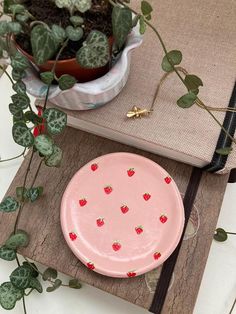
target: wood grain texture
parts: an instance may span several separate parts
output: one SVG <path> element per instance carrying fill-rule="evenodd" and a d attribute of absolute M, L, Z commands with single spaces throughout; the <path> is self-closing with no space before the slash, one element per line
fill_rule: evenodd
<path fill-rule="evenodd" d="M 92 159 L 108 153 L 122 151 L 136 153 L 147 157 L 158 163 L 169 172 L 176 182 L 181 192 L 185 191 L 188 182 L 192 167 L 164 158 L 115 142 L 98 137 L 75 129 L 67 128 L 63 134 L 57 139 L 58 145 L 64 150 L 64 161 L 61 167 L 57 170 L 43 166 L 35 185 L 45 186 L 45 192 L 42 198 L 33 204 L 26 204 L 20 219 L 19 228 L 27 230 L 31 237 L 30 245 L 19 253 L 45 265 L 53 267 L 62 272 L 135 304 L 148 309 L 153 299 L 153 295 L 148 288 L 144 276 L 131 279 L 114 279 L 97 274 L 87 269 L 73 254 L 68 247 L 62 235 L 60 224 L 60 204 L 63 193 L 69 181 L 77 170 Z M 163 313 L 174 314 L 191 314 L 193 309 L 212 240 L 212 235 L 216 224 L 227 181 L 228 175 L 220 176 L 208 174 L 204 174 L 197 197 L 197 203 L 200 213 L 201 225 L 197 236 L 190 240 L 184 241 L 176 267 L 174 283 L 168 294 Z M 0 214 L 0 243 L 3 243 L 11 232 L 16 214 Z M 22 186 L 23 177 L 27 164 L 28 156 L 19 170 L 6 195 L 15 195 L 15 186 Z M 35 158 L 32 165 L 32 170 L 37 167 L 39 159 Z M 28 184 L 32 182 L 33 172 L 28 177 Z M 158 276 L 158 270 L 155 275 Z"/>

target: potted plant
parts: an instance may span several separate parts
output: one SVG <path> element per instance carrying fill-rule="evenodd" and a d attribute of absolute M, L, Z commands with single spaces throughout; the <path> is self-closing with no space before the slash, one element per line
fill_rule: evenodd
<path fill-rule="evenodd" d="M 150 22 L 152 9 L 151 5 L 146 0 L 140 1 L 141 7 L 140 13 L 135 11 L 127 4 L 129 0 L 68 0 L 44 1 L 45 7 L 53 5 L 56 10 L 63 10 L 68 17 L 67 21 L 71 25 L 63 25 L 47 22 L 47 16 L 42 20 L 37 20 L 34 12 L 29 10 L 29 3 L 39 3 L 43 0 L 4 0 L 4 11 L 12 19 L 8 21 L 0 21 L 0 56 L 9 57 L 12 69 L 12 73 L 2 67 L 12 84 L 14 92 L 9 108 L 13 118 L 12 135 L 15 142 L 23 147 L 23 151 L 20 155 L 0 162 L 8 161 L 25 155 L 26 149 L 30 149 L 27 169 L 21 186 L 17 187 L 15 196 L 6 196 L 0 204 L 0 211 L 6 213 L 16 213 L 16 218 L 12 233 L 0 248 L 0 258 L 9 261 L 17 261 L 18 266 L 11 274 L 8 282 L 3 283 L 0 287 L 0 305 L 7 310 L 13 309 L 18 300 L 23 300 L 24 311 L 26 314 L 25 297 L 34 290 L 42 292 L 41 282 L 37 278 L 39 274 L 51 284 L 46 291 L 50 292 L 60 287 L 62 283 L 55 270 L 47 269 L 44 273 L 40 273 L 35 266 L 26 259 L 23 263 L 19 262 L 17 250 L 21 247 L 27 246 L 30 240 L 29 234 L 25 231 L 17 229 L 20 216 L 26 202 L 35 202 L 44 192 L 43 187 L 34 184 L 42 166 L 53 167 L 59 167 L 62 160 L 63 152 L 53 139 L 64 130 L 68 118 L 62 110 L 46 107 L 52 85 L 56 82 L 61 90 L 65 91 L 71 89 L 77 83 L 77 79 L 69 73 L 59 72 L 60 57 L 72 41 L 80 45 L 76 47 L 76 59 L 82 67 L 91 68 L 103 68 L 111 60 L 108 36 L 112 35 L 109 43 L 113 42 L 117 54 L 124 46 L 133 26 L 139 22 L 139 30 L 142 35 L 148 26 L 154 31 L 164 51 L 164 56 L 162 62 L 162 69 L 166 72 L 165 77 L 170 73 L 175 73 L 186 88 L 186 93 L 178 99 L 177 105 L 182 108 L 189 108 L 194 105 L 206 110 L 224 131 L 235 145 L 236 141 L 219 122 L 212 112 L 212 108 L 205 105 L 198 96 L 199 90 L 203 84 L 200 78 L 179 68 L 182 58 L 182 53 L 177 50 L 168 51 L 156 27 Z M 29 80 L 28 71 L 32 71 L 32 62 L 41 68 L 40 78 L 46 86 L 43 107 L 39 112 L 34 109 L 26 92 L 26 86 L 25 82 Z M 84 26 L 85 17 L 90 9 L 102 8 L 111 14 L 112 24 L 112 32 L 105 34 L 99 30 L 92 30 L 86 35 Z M 151 113 L 153 108 L 148 111 L 136 108 L 130 116 L 137 117 Z M 37 169 L 31 169 L 32 160 L 37 156 L 40 160 Z M 22 45 L 22 36 L 27 37 L 33 51 L 27 50 L 26 41 Z M 71 280 L 69 284 L 70 288 L 81 288 L 77 280 Z M 226 147 L 217 153 L 225 155 L 230 153 L 232 147 Z M 26 183 L 30 171 L 34 172 L 33 179 L 29 186 Z M 134 48 L 136 39 L 134 35 L 133 42 Z M 55 59 L 51 63 L 50 59 Z"/>
<path fill-rule="evenodd" d="M 9 4 L 13 2 L 5 2 L 4 12 L 10 15 L 12 19 L 11 24 L 2 23 L 2 34 L 4 35 L 4 25 L 12 27 L 11 37 L 18 52 L 27 58 L 34 67 L 28 67 L 24 80 L 28 92 L 39 98 L 44 98 L 49 80 L 53 85 L 49 93 L 49 98 L 53 98 L 52 102 L 62 107 L 68 108 L 69 104 L 77 104 L 70 109 L 91 109 L 108 102 L 120 92 L 126 83 L 128 77 L 130 60 L 129 51 L 141 44 L 141 36 L 137 37 L 137 31 L 128 37 L 134 24 L 131 11 L 126 8 L 113 7 L 109 0 L 53 0 L 35 1 L 30 0 L 26 1 L 15 1 L 17 4 Z M 109 71 L 114 64 L 114 60 L 120 59 L 115 66 L 117 68 L 102 78 Z M 74 87 L 69 93 L 64 90 Z"/>

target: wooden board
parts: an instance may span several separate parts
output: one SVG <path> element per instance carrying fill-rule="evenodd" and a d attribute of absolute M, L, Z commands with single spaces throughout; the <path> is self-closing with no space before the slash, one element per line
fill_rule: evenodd
<path fill-rule="evenodd" d="M 107 153 L 122 151 L 137 153 L 153 160 L 166 169 L 175 180 L 180 190 L 184 193 L 193 167 L 164 158 L 115 142 L 92 135 L 75 129 L 67 128 L 63 134 L 57 139 L 58 145 L 64 150 L 64 160 L 61 168 L 55 170 L 44 165 L 35 184 L 45 186 L 45 194 L 39 201 L 25 206 L 20 219 L 19 228 L 24 229 L 32 236 L 28 247 L 20 251 L 23 255 L 43 264 L 53 267 L 62 272 L 142 307 L 149 309 L 154 295 L 147 286 L 147 275 L 131 279 L 114 279 L 103 276 L 90 271 L 75 257 L 68 247 L 63 237 L 60 225 L 60 204 L 62 195 L 70 179 L 79 168 L 92 159 Z M 163 313 L 174 314 L 191 314 L 193 310 L 212 239 L 228 178 L 228 175 L 222 176 L 204 173 L 197 196 L 197 202 L 200 218 L 200 226 L 196 236 L 183 242 L 174 273 L 174 282 L 169 292 L 164 306 Z M 16 214 L 0 214 L 0 243 L 3 243 L 11 232 Z M 27 164 L 28 156 L 21 166 L 6 195 L 14 195 L 16 186 L 22 186 L 23 177 Z M 36 157 L 31 168 L 37 168 L 39 161 Z M 160 271 L 153 271 L 153 277 L 158 277 Z M 32 182 L 33 173 L 28 177 L 28 184 Z"/>

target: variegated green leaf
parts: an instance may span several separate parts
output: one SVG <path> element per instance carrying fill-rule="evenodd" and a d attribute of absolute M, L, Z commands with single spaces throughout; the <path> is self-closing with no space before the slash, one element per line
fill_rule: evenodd
<path fill-rule="evenodd" d="M 44 111 L 43 116 L 45 119 L 47 123 L 47 128 L 49 133 L 54 135 L 59 134 L 63 131 L 66 126 L 67 122 L 67 116 L 65 113 L 58 109 L 53 108 L 49 108 Z M 66 84 L 65 81 L 64 84 Z"/>
<path fill-rule="evenodd" d="M 40 134 L 42 135 L 38 135 L 35 139 L 35 143 L 34 144 L 36 148 L 39 152 L 40 153 L 45 156 L 50 156 L 53 152 L 53 141 L 49 136 L 45 134 Z"/>
<path fill-rule="evenodd" d="M 49 167 L 60 167 L 63 155 L 63 153 L 62 151 L 58 146 L 54 145 L 53 148 L 53 152 L 50 156 L 46 157 L 45 162 L 45 164 Z"/>
<path fill-rule="evenodd" d="M 20 107 L 19 108 L 23 110 L 27 109 L 30 103 L 30 101 L 29 97 L 25 94 L 14 94 L 11 98 L 14 104 L 15 104 Z"/>
<path fill-rule="evenodd" d="M 15 250 L 7 248 L 5 245 L 1 247 L 0 250 L 0 258 L 7 261 L 12 261 L 16 258 L 16 254 Z"/>
<path fill-rule="evenodd" d="M 11 283 L 16 287 L 20 289 L 25 289 L 29 287 L 29 285 L 31 277 L 31 271 L 23 266 L 20 266 L 17 268 L 11 273 L 10 278 Z"/>
<path fill-rule="evenodd" d="M 40 293 L 44 292 L 43 291 L 43 288 L 41 284 L 38 279 L 37 279 L 33 277 L 31 277 L 29 285 L 30 288 L 35 289 Z"/>
<path fill-rule="evenodd" d="M 11 58 L 11 65 L 14 70 L 18 71 L 22 71 L 28 68 L 29 67 L 29 63 L 28 59 L 19 52 L 17 51 L 15 55 L 12 57 Z"/>
<path fill-rule="evenodd" d="M 125 43 L 128 35 L 130 32 L 132 28 L 132 13 L 130 9 L 122 7 L 116 6 L 113 7 L 112 18 L 113 33 L 115 40 L 115 41 L 119 49 L 121 49 Z"/>
<path fill-rule="evenodd" d="M 19 247 L 26 247 L 29 243 L 29 236 L 26 232 L 22 230 L 18 230 L 16 233 L 11 235 L 6 242 L 5 245 L 8 249 L 16 250 Z"/>
<path fill-rule="evenodd" d="M 16 301 L 20 300 L 23 296 L 24 295 L 24 291 L 15 287 L 11 282 L 4 282 L 0 287 L 0 303 L 2 307 L 6 310 L 10 310 L 14 308 L 16 303 Z"/>
<path fill-rule="evenodd" d="M 27 127 L 25 123 L 21 122 L 18 122 L 13 125 L 12 132 L 13 138 L 16 143 L 24 147 L 29 147 L 33 146 L 34 142 L 34 137 L 31 132 L 29 128 Z"/>
<path fill-rule="evenodd" d="M 5 212 L 13 212 L 17 210 L 19 206 L 19 203 L 12 197 L 9 196 L 5 198 L 0 204 L 0 211 Z"/>

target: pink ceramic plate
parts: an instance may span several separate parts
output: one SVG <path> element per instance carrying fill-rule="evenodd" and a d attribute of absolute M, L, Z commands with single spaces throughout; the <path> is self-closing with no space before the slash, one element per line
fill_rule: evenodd
<path fill-rule="evenodd" d="M 61 209 L 61 221 L 63 233 L 68 244 L 74 253 L 88 268 L 104 275 L 115 277 L 133 277 L 152 270 L 164 262 L 170 255 L 176 247 L 180 239 L 184 223 L 184 211 L 181 197 L 177 187 L 173 180 L 164 169 L 152 161 L 141 156 L 127 153 L 114 153 L 97 158 L 80 169 L 71 180 L 64 194 Z"/>

